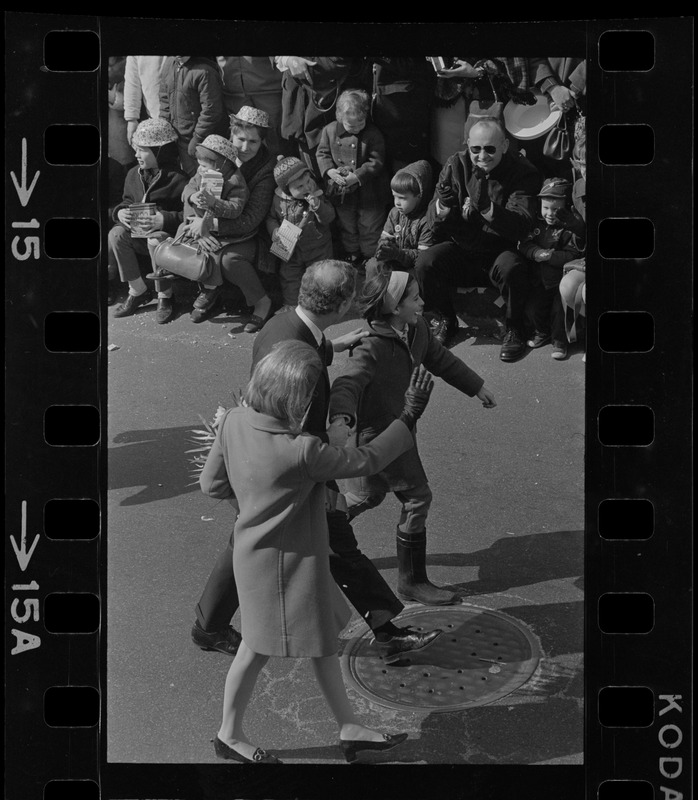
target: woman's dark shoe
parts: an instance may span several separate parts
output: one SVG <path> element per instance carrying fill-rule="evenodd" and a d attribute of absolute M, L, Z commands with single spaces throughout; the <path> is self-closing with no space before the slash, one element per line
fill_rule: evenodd
<path fill-rule="evenodd" d="M 119 318 L 129 316 L 134 314 L 137 308 L 147 304 L 154 299 L 154 295 L 153 290 L 149 288 L 144 292 L 136 296 L 129 294 L 126 300 L 115 308 L 113 316 Z"/>
<path fill-rule="evenodd" d="M 383 733 L 384 741 L 380 742 L 357 740 L 340 740 L 341 745 L 345 758 L 348 763 L 352 763 L 357 761 L 357 753 L 362 750 L 368 750 L 382 752 L 389 750 L 404 742 L 408 737 L 407 733 L 391 735 Z"/>
<path fill-rule="evenodd" d="M 171 320 L 174 315 L 175 311 L 173 298 L 158 298 L 157 310 L 155 319 L 157 324 L 165 324 Z"/>
<path fill-rule="evenodd" d="M 260 764 L 282 764 L 283 762 L 260 748 L 256 749 L 251 759 L 247 758 L 228 746 L 216 736 L 213 740 L 216 756 L 223 759 L 236 761 L 241 763 Z"/>
<path fill-rule="evenodd" d="M 254 333 L 259 331 L 274 314 L 273 304 L 270 303 L 269 309 L 265 317 L 254 314 L 251 315 L 246 325 L 244 326 L 243 331 L 247 333 Z"/>

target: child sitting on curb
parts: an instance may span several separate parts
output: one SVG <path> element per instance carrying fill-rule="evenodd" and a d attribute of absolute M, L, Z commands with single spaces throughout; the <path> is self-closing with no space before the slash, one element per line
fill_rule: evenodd
<path fill-rule="evenodd" d="M 390 211 L 379 240 L 375 255 L 368 263 L 373 265 L 375 261 L 382 262 L 394 269 L 412 270 L 419 252 L 425 250 L 433 244 L 433 232 L 427 216 L 427 210 L 433 191 L 433 178 L 431 166 L 427 160 L 420 160 L 406 166 L 396 172 L 391 181 L 390 185 L 395 205 Z"/>

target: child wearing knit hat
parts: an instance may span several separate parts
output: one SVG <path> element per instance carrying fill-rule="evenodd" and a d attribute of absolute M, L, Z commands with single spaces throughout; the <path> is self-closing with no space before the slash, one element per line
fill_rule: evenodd
<path fill-rule="evenodd" d="M 552 341 L 552 357 L 557 360 L 567 359 L 567 338 L 563 308 L 559 288 L 565 264 L 583 255 L 586 241 L 586 229 L 584 221 L 576 211 L 569 209 L 572 185 L 569 181 L 556 177 L 545 179 L 538 196 L 540 200 L 540 214 L 537 223 L 527 238 L 519 244 L 519 250 L 529 261 L 536 271 L 537 285 L 532 294 L 531 308 L 535 330 L 533 337 L 527 342 L 530 348 L 538 348 Z"/>
<path fill-rule="evenodd" d="M 307 267 L 315 261 L 334 258 L 330 225 L 335 217 L 335 210 L 323 193 L 309 167 L 297 157 L 280 157 L 274 169 L 274 177 L 277 185 L 271 207 L 266 220 L 267 229 L 274 243 L 279 239 L 279 230 L 284 220 L 299 227 L 302 231 L 289 259 L 280 263 L 279 272 L 283 303 L 280 313 L 296 307 L 302 275 Z"/>

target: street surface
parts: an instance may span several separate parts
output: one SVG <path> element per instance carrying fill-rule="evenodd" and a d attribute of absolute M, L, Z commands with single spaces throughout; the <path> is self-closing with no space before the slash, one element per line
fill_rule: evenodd
<path fill-rule="evenodd" d="M 384 763 L 461 764 L 580 764 L 583 760 L 583 616 L 584 365 L 580 349 L 563 362 L 554 361 L 547 346 L 510 365 L 500 361 L 493 320 L 474 331 L 464 327 L 452 351 L 484 377 L 499 405 L 489 410 L 439 380 L 419 428 L 419 446 L 434 495 L 428 526 L 428 570 L 433 582 L 458 588 L 468 605 L 503 612 L 528 628 L 540 645 L 541 660 L 533 677 L 516 691 L 488 705 L 437 713 L 385 707 L 348 688 L 363 723 L 388 732 L 409 732 L 409 741 L 381 759 Z M 227 310 L 197 326 L 190 321 L 187 307 L 167 326 L 154 324 L 154 303 L 127 318 L 108 320 L 108 351 L 107 692 L 106 731 L 109 763 L 215 763 L 211 739 L 217 732 L 228 657 L 197 649 L 190 640 L 195 605 L 216 557 L 229 538 L 232 509 L 200 493 L 188 464 L 191 432 L 247 384 L 254 335 L 241 333 L 244 319 Z M 343 763 L 335 726 L 306 661 L 271 659 L 260 677 L 245 722 L 250 738 L 288 763 Z M 355 520 L 359 543 L 393 587 L 396 581 L 395 530 L 400 507 L 391 495 L 382 505 Z M 354 312 L 327 333 L 330 338 L 362 324 Z M 355 611 L 341 646 L 365 629 Z M 348 354 L 336 354 L 330 377 L 336 376 Z M 185 302 L 194 296 L 178 289 Z"/>

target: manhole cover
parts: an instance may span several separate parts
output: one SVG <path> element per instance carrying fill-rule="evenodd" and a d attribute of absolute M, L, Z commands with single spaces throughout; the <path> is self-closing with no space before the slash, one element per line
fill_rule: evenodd
<path fill-rule="evenodd" d="M 398 621 L 418 630 L 429 631 L 440 628 L 444 631 L 433 643 L 420 651 L 408 653 L 403 659 L 390 665 L 384 663 L 372 641 L 373 637 L 370 631 L 348 642 L 341 657 L 345 678 L 361 695 L 390 708 L 448 711 L 491 703 L 521 687 L 535 672 L 539 659 L 539 648 L 533 635 L 519 622 L 499 612 L 470 606 L 444 609 L 423 608 L 403 614 Z"/>

